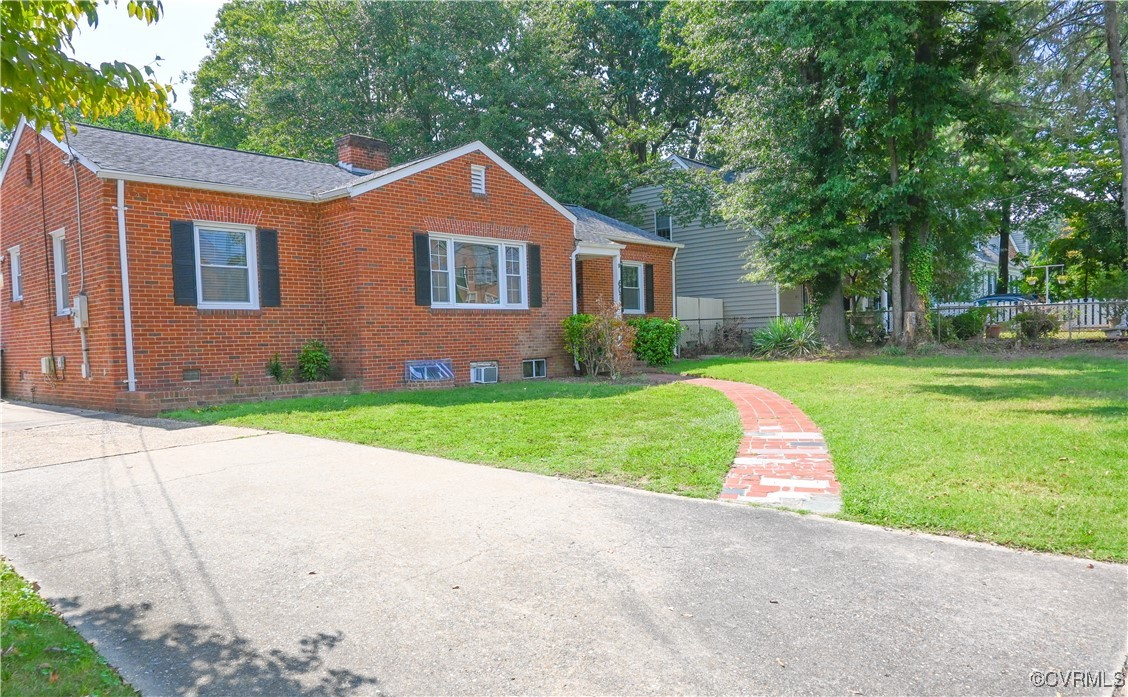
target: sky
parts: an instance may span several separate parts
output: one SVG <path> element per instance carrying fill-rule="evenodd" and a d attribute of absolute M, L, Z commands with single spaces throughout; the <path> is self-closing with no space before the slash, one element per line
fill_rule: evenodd
<path fill-rule="evenodd" d="M 118 0 L 117 6 L 99 4 L 99 26 L 90 29 L 83 20 L 73 42 L 76 58 L 96 66 L 105 61 L 120 60 L 137 66 L 152 65 L 160 82 L 172 85 L 177 95 L 173 107 L 182 111 L 191 111 L 190 95 L 191 81 L 181 81 L 181 72 L 194 72 L 202 59 L 209 53 L 204 38 L 214 25 L 216 14 L 225 0 L 163 0 L 164 15 L 155 24 L 147 25 L 141 20 L 129 17 L 126 11 L 126 0 Z M 158 63 L 153 62 L 158 54 L 163 59 Z"/>

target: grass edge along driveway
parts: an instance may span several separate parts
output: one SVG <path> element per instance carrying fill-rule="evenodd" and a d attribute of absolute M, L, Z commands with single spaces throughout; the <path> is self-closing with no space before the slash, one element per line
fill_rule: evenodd
<path fill-rule="evenodd" d="M 1128 469 L 1128 363 L 1121 357 L 1009 358 L 974 357 L 900 357 L 798 362 L 722 358 L 676 364 L 674 371 L 757 384 L 783 395 L 805 411 L 823 431 L 843 490 L 844 508 L 839 517 L 872 524 L 962 536 L 1030 549 L 1107 560 L 1128 560 Z"/>
<path fill-rule="evenodd" d="M 743 434 L 736 409 L 723 394 L 708 388 L 684 384 L 649 386 L 642 384 L 545 380 L 439 389 L 293 399 L 171 412 L 165 416 L 186 420 L 261 428 L 364 444 L 537 473 L 620 485 L 699 498 L 716 498 Z"/>
<path fill-rule="evenodd" d="M 36 588 L 16 573 L 6 560 L 0 558 L 0 650 L 2 654 L 0 674 L 0 690 L 5 694 L 32 696 L 41 695 L 98 695 L 102 697 L 138 697 L 138 693 L 126 684 L 112 667 L 36 593 Z"/>

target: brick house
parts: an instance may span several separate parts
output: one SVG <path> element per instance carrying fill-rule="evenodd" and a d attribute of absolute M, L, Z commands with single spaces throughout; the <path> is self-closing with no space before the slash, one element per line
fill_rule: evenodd
<path fill-rule="evenodd" d="M 571 375 L 574 366 L 562 346 L 561 320 L 598 297 L 622 302 L 626 313 L 674 315 L 673 266 L 677 245 L 644 232 L 581 209 L 559 204 L 479 141 L 392 167 L 386 142 L 352 134 L 337 140 L 338 164 L 270 156 L 80 125 L 61 142 L 21 122 L 0 171 L 0 249 L 4 287 L 0 308 L 3 394 L 14 399 L 142 413 L 180 406 L 285 395 L 385 389 Z M 333 383 L 278 385 L 265 369 L 274 353 L 293 366 L 299 347 L 312 338 L 323 341 L 334 359 Z"/>

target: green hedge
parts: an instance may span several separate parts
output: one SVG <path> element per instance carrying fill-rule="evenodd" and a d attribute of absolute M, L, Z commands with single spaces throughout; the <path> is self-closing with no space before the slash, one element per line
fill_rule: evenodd
<path fill-rule="evenodd" d="M 681 323 L 676 319 L 646 318 L 636 318 L 628 322 L 636 331 L 633 347 L 636 357 L 652 366 L 659 366 L 666 365 L 672 362 L 675 356 L 675 352 L 682 329 Z"/>

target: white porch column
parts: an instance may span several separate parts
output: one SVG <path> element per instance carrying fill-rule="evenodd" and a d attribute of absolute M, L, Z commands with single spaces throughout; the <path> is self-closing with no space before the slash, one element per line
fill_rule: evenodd
<path fill-rule="evenodd" d="M 621 253 L 617 250 L 611 258 L 613 266 L 612 280 L 613 282 L 613 303 L 621 309 Z"/>

